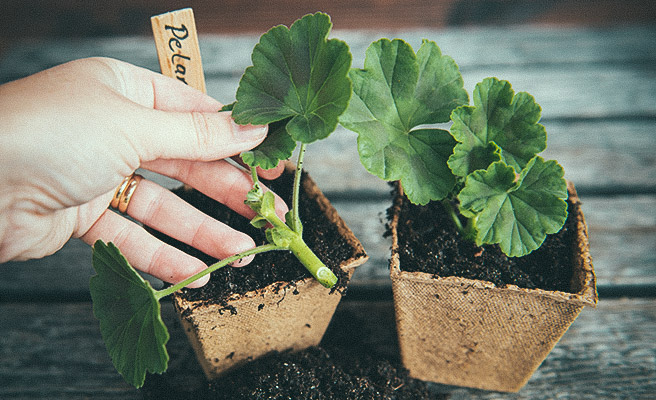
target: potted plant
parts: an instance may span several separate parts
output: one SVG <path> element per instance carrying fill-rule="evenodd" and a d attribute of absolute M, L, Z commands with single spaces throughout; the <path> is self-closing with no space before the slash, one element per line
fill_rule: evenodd
<path fill-rule="evenodd" d="M 339 266 L 340 271 L 334 271 L 341 281 L 329 291 L 316 279 L 310 276 L 289 281 L 274 281 L 263 287 L 220 297 L 210 291 L 199 296 L 196 289 L 184 289 L 173 294 L 174 304 L 197 357 L 207 377 L 213 379 L 235 367 L 273 351 L 299 350 L 318 345 L 342 296 L 341 295 L 355 268 L 365 262 L 367 257 L 362 246 L 311 178 L 307 175 L 303 175 L 301 186 L 301 210 L 321 214 L 302 219 L 307 222 L 312 217 L 312 230 L 304 238 L 310 248 L 321 239 L 321 248 L 331 249 L 320 254 L 323 262 Z M 241 269 L 245 273 L 254 268 L 266 269 L 268 275 L 275 269 L 301 269 L 294 257 L 277 252 L 265 258 L 257 259 L 249 266 Z M 286 176 L 279 179 L 290 181 L 295 172 L 295 167 L 287 163 Z M 326 239 L 334 230 L 339 240 L 335 245 Z M 235 276 L 229 281 L 240 286 L 238 271 L 231 271 Z M 218 206 L 212 201 L 207 212 Z M 254 239 L 258 237 L 257 232 L 250 232 Z M 270 265 L 261 266 L 264 261 L 271 261 Z M 194 197 L 192 193 L 183 194 Z M 262 234 L 259 239 L 265 241 Z"/>
<path fill-rule="evenodd" d="M 366 261 L 367 257 L 361 245 L 309 177 L 301 174 L 306 145 L 330 135 L 337 126 L 338 118 L 346 108 L 351 94 L 351 84 L 348 74 L 352 58 L 347 45 L 342 41 L 327 38 L 332 25 L 327 14 L 317 13 L 300 18 L 290 28 L 280 25 L 263 34 L 252 55 L 253 65 L 244 71 L 236 96 L 236 102 L 224 108 L 240 124 L 269 124 L 269 135 L 257 148 L 242 154 L 242 160 L 250 168 L 253 186 L 245 202 L 257 213 L 249 224 L 264 230 L 265 244 L 215 263 L 202 272 L 165 289 L 155 290 L 136 273 L 113 244 L 99 241 L 94 245 L 93 264 L 97 273 L 90 282 L 94 313 L 100 321 L 101 332 L 115 367 L 127 381 L 137 387 L 142 386 L 147 372 L 161 373 L 168 367 L 166 345 L 169 335 L 160 315 L 160 299 L 172 294 L 206 374 L 212 377 L 246 360 L 255 358 L 273 350 L 300 349 L 319 343 L 341 296 L 328 290 L 337 283 L 337 277 L 305 242 L 299 204 L 303 198 L 309 199 L 311 208 L 320 211 L 328 221 L 336 225 L 348 248 L 347 255 L 335 266 L 347 281 L 355 267 Z M 191 300 L 179 291 L 193 281 L 241 258 L 275 250 L 291 252 L 313 277 L 294 283 L 295 295 L 277 291 L 281 284 L 277 283 L 229 299 L 221 305 Z M 292 156 L 298 146 L 297 167 L 287 167 L 287 173 L 292 174 L 291 207 L 284 221 L 275 214 L 273 192 L 263 190 L 256 171 L 257 167 L 267 169 Z M 228 307 L 237 313 L 223 312 Z"/>
<path fill-rule="evenodd" d="M 390 267 L 401 356 L 412 377 L 447 384 L 501 391 L 519 391 L 585 305 L 594 306 L 597 300 L 594 273 L 590 258 L 585 222 L 574 186 L 563 178 L 563 168 L 555 161 L 547 161 L 536 155 L 546 148 L 546 131 L 539 122 L 541 109 L 528 93 L 515 93 L 508 82 L 489 77 L 476 85 L 473 95 L 473 106 L 469 106 L 458 66 L 432 42 L 424 41 L 416 54 L 405 41 L 383 39 L 372 44 L 367 51 L 364 68 L 351 70 L 354 95 L 339 123 L 358 133 L 358 148 L 362 164 L 370 172 L 387 181 L 398 181 L 389 226 L 393 240 Z M 564 284 L 540 288 L 526 277 L 530 269 L 546 268 L 555 257 L 565 272 Z M 502 273 L 487 271 L 493 259 L 501 260 Z M 554 250 L 543 250 L 545 239 L 563 243 Z M 502 279 L 504 274 L 520 278 L 510 282 Z"/>

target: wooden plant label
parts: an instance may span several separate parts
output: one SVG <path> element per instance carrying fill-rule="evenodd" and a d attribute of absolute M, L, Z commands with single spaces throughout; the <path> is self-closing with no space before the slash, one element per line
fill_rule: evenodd
<path fill-rule="evenodd" d="M 173 77 L 204 93 L 206 89 L 194 16 L 191 7 L 151 17 L 151 22 L 162 75 Z"/>

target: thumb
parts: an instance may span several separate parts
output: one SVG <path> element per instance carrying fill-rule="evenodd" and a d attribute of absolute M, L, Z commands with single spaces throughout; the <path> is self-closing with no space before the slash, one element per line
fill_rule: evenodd
<path fill-rule="evenodd" d="M 229 112 L 178 112 L 154 110 L 149 110 L 138 118 L 139 123 L 131 125 L 129 134 L 133 135 L 140 157 L 142 161 L 150 161 L 160 158 L 210 161 L 231 157 L 256 146 L 264 140 L 267 132 L 267 126 L 239 125 L 233 121 Z"/>
<path fill-rule="evenodd" d="M 148 161 L 160 158 L 196 160 L 216 160 L 232 156 L 255 147 L 266 137 L 267 126 L 238 125 L 232 120 L 230 112 L 218 112 L 222 106 L 218 101 L 176 79 L 170 78 L 146 69 L 112 59 L 100 59 L 110 69 L 109 78 L 105 78 L 106 83 L 127 100 L 128 108 L 123 115 L 125 119 L 122 130 L 126 138 L 136 149 L 142 161 Z"/>

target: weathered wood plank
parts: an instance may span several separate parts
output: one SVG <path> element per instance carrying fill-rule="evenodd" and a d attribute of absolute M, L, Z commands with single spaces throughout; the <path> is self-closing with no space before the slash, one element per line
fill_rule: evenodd
<path fill-rule="evenodd" d="M 402 38 L 417 49 L 424 38 L 437 42 L 445 54 L 452 56 L 465 71 L 474 67 L 546 65 L 550 64 L 565 66 L 572 64 L 633 64 L 646 66 L 656 58 L 656 45 L 648 39 L 653 36 L 656 28 L 645 26 L 633 26 L 604 29 L 531 27 L 527 26 L 509 27 L 461 28 L 438 30 L 336 30 L 332 36 L 349 42 L 354 59 L 354 66 L 362 66 L 366 48 L 370 43 L 383 37 L 392 38 Z M 4 58 L 0 63 L 1 79 L 11 76 L 23 76 L 73 59 L 100 55 L 120 59 L 155 70 L 158 68 L 153 40 L 149 37 L 132 36 L 110 38 L 104 37 L 96 38 L 58 39 L 13 41 L 4 54 Z M 200 43 L 205 73 L 209 76 L 239 76 L 250 63 L 250 53 L 260 34 L 226 35 L 216 35 L 200 34 Z M 149 29 L 148 20 L 143 23 Z"/>
<path fill-rule="evenodd" d="M 486 399 L 547 399 L 562 396 L 579 399 L 618 398 L 636 399 L 645 398 L 656 392 L 656 300 L 602 300 L 596 309 L 585 309 L 525 387 L 518 394 L 502 394 L 457 388 L 436 386 L 435 390 L 451 392 L 453 399 L 475 398 Z M 46 303 L 0 303 L 0 394 L 3 399 L 35 398 L 64 399 L 101 398 L 132 399 L 140 398 L 140 394 L 124 382 L 114 370 L 105 350 L 89 303 L 50 304 Z M 382 354 L 395 357 L 395 336 L 387 334 L 377 334 L 378 330 L 393 331 L 393 326 L 381 326 L 381 321 L 391 325 L 392 303 L 388 302 L 343 301 L 335 318 L 348 318 L 352 323 L 342 325 L 358 332 L 353 338 L 375 346 Z M 163 306 L 165 322 L 173 334 L 171 368 L 180 365 L 180 342 L 184 336 L 175 320 L 170 303 Z M 373 335 L 369 339 L 361 335 Z"/>
<path fill-rule="evenodd" d="M 111 399 L 137 399 L 141 397 L 136 390 L 126 383 L 113 367 L 101 337 L 97 321 L 93 317 L 90 303 L 73 303 L 69 304 L 55 303 L 0 303 L 0 395 L 2 399 L 82 399 L 88 398 Z"/>
<path fill-rule="evenodd" d="M 548 134 L 548 148 L 542 155 L 547 159 L 556 159 L 564 166 L 566 177 L 574 182 L 583 195 L 588 191 L 631 189 L 653 193 L 656 192 L 656 182 L 653 178 L 656 174 L 656 134 L 654 121 L 645 120 L 612 121 L 600 119 L 592 121 L 544 121 Z M 324 141 L 308 146 L 305 165 L 324 192 L 346 197 L 354 191 L 385 196 L 389 191 L 387 183 L 368 173 L 360 163 L 357 151 L 357 134 L 340 128 Z"/>
<path fill-rule="evenodd" d="M 371 32 L 349 31 L 337 32 L 351 45 L 355 66 L 362 66 L 366 45 L 380 37 L 404 37 L 417 48 L 423 37 L 438 41 L 445 53 L 453 56 L 462 68 L 467 89 L 471 91 L 475 83 L 488 76 L 496 76 L 511 81 L 517 90 L 530 91 L 543 106 L 545 118 L 580 117 L 602 118 L 621 115 L 656 115 L 656 103 L 653 98 L 656 82 L 653 78 L 656 46 L 646 38 L 653 37 L 653 28 L 631 28 L 604 31 L 537 29 L 533 28 L 430 31 Z M 125 37 L 110 39 L 53 40 L 46 42 L 24 42 L 10 49 L 0 63 L 0 81 L 17 78 L 72 59 L 93 56 L 105 56 L 117 58 L 158 71 L 159 69 L 152 39 L 140 37 Z M 239 36 L 206 36 L 201 38 L 201 48 L 205 70 L 208 78 L 208 92 L 225 103 L 233 101 L 238 78 L 250 62 L 250 52 L 257 39 L 257 35 Z"/>
<path fill-rule="evenodd" d="M 451 399 L 455 400 L 475 398 L 480 399 L 537 399 L 542 398 L 611 399 L 648 399 L 656 393 L 656 346 L 654 328 L 656 324 L 656 304 L 653 300 L 647 301 L 615 300 L 600 302 L 597 309 L 586 308 L 536 372 L 526 386 L 517 394 L 501 394 L 462 389 L 452 392 Z"/>
<path fill-rule="evenodd" d="M 599 284 L 603 286 L 632 285 L 656 285 L 656 215 L 653 211 L 656 207 L 656 196 L 602 197 L 583 197 L 583 210 L 588 222 L 592 256 Z M 88 281 L 92 273 L 90 247 L 78 240 L 70 240 L 61 251 L 41 260 L 0 264 L 0 299 L 5 301 L 15 296 L 26 299 L 50 298 L 59 300 L 88 298 Z M 357 269 L 353 279 L 353 284 L 370 287 L 389 286 L 388 266 L 390 239 L 383 237 L 385 212 L 390 203 L 386 199 L 359 201 L 337 198 L 332 201 L 339 213 L 363 244 L 370 257 L 368 262 Z"/>
<path fill-rule="evenodd" d="M 634 196 L 636 197 L 598 198 L 588 198 L 582 197 L 582 208 L 588 224 L 591 251 L 599 285 L 630 284 L 656 284 L 656 212 L 656 198 L 652 196 Z"/>
<path fill-rule="evenodd" d="M 548 119 L 571 118 L 600 118 L 636 116 L 652 118 L 656 117 L 656 103 L 652 95 L 656 90 L 656 82 L 653 78 L 654 68 L 650 65 L 624 63 L 618 64 L 564 63 L 562 64 L 501 65 L 479 66 L 463 69 L 463 77 L 467 90 L 471 93 L 475 84 L 486 77 L 493 76 L 510 81 L 516 91 L 527 91 L 534 95 L 543 108 L 543 118 Z M 28 61 L 34 57 L 39 58 L 43 48 L 38 47 L 24 54 L 8 54 L 3 65 L 0 65 L 0 83 L 59 64 L 53 60 L 39 60 L 30 67 Z M 241 71 L 250 64 L 246 64 L 237 72 L 215 76 L 207 74 L 207 92 L 225 104 L 233 101 Z M 156 57 L 151 61 L 132 58 L 132 48 L 119 51 L 116 58 L 142 65 L 156 70 Z M 57 50 L 65 54 L 72 52 L 76 55 L 85 56 L 98 55 L 113 56 L 113 52 L 91 47 L 88 52 L 78 51 L 72 46 L 65 46 Z M 24 60 L 26 65 L 22 67 L 6 65 L 13 57 L 17 64 Z M 77 58 L 70 55 L 61 61 Z M 246 59 L 250 53 L 247 49 Z M 203 60 L 209 57 L 203 56 Z"/>
<path fill-rule="evenodd" d="M 630 188 L 644 188 L 654 192 L 656 188 L 656 182 L 653 178 L 656 174 L 656 120 L 643 120 L 609 121 L 601 119 L 594 121 L 578 121 L 566 122 L 548 121 L 544 122 L 548 135 L 548 146 L 542 155 L 547 159 L 556 159 L 563 165 L 566 177 L 574 182 L 581 193 L 598 188 L 607 188 L 611 191 L 613 187 Z"/>

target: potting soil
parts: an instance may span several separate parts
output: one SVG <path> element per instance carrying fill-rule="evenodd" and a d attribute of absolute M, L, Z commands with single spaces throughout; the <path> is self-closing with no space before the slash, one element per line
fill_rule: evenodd
<path fill-rule="evenodd" d="M 472 241 L 464 240 L 445 211 L 441 202 L 432 202 L 424 206 L 412 205 L 406 198 L 401 205 L 398 229 L 400 265 L 402 270 L 413 272 L 425 272 L 440 277 L 454 276 L 477 280 L 489 281 L 500 287 L 510 284 L 529 289 L 557 290 L 571 293 L 573 245 L 575 241 L 576 229 L 576 218 L 568 218 L 564 226 L 558 233 L 547 236 L 543 245 L 538 249 L 523 257 L 508 257 L 500 249 L 498 245 L 484 245 L 479 247 Z M 573 207 L 579 207 L 568 202 L 569 215 L 573 214 Z M 388 216 L 392 213 L 389 209 Z"/>

